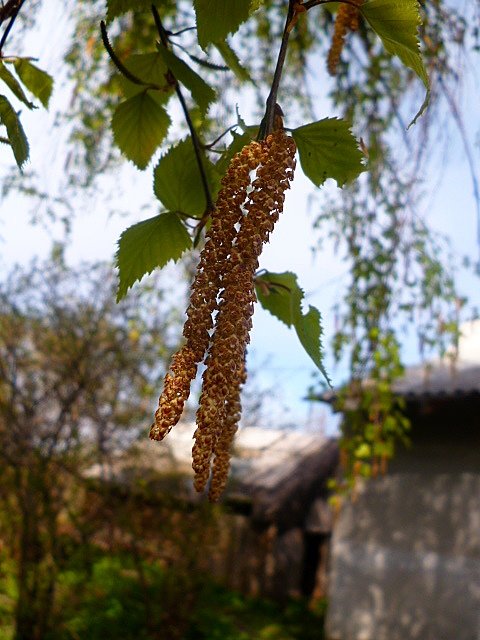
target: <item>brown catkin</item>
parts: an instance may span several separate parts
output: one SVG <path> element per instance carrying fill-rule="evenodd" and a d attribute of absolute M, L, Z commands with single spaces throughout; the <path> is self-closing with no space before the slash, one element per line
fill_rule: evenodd
<path fill-rule="evenodd" d="M 334 26 L 334 32 L 330 49 L 328 54 L 327 63 L 327 68 L 330 75 L 336 75 L 337 68 L 344 45 L 346 36 L 348 31 L 356 31 L 359 27 L 359 13 L 358 9 L 350 4 L 340 4 L 337 13 Z M 358 6 L 362 5 L 363 0 L 352 0 Z"/>
<path fill-rule="evenodd" d="M 224 272 L 218 313 L 206 363 L 197 418 L 197 427 L 192 455 L 195 474 L 194 484 L 197 491 L 204 490 L 210 474 L 211 457 L 215 453 L 214 470 L 210 499 L 217 499 L 226 481 L 230 455 L 229 450 L 239 419 L 239 396 L 244 374 L 245 354 L 252 322 L 253 304 L 256 300 L 254 282 L 254 276 L 258 266 L 258 258 L 283 207 L 284 193 L 293 177 L 296 147 L 294 141 L 281 130 L 270 135 L 262 144 L 263 159 L 259 164 L 246 202 L 239 232 L 232 245 L 230 257 Z"/>
<path fill-rule="evenodd" d="M 219 193 L 211 218 L 211 224 L 205 245 L 201 253 L 196 275 L 192 287 L 186 322 L 182 331 L 187 343 L 173 356 L 170 368 L 164 380 L 164 387 L 155 416 L 155 421 L 150 430 L 150 438 L 161 441 L 181 417 L 185 403 L 189 396 L 191 383 L 196 374 L 198 363 L 202 361 L 208 348 L 211 330 L 213 325 L 212 314 L 216 308 L 224 265 L 230 253 L 233 240 L 236 234 L 236 226 L 242 218 L 242 206 L 246 197 L 246 190 L 250 182 L 250 172 L 257 167 L 261 160 L 262 144 L 253 141 L 233 157 L 222 181 L 222 188 Z"/>
<path fill-rule="evenodd" d="M 246 380 L 246 367 L 244 361 L 237 386 L 230 389 L 229 394 L 225 401 L 225 417 L 223 428 L 216 441 L 213 451 L 214 456 L 212 466 L 212 473 L 208 497 L 211 502 L 217 502 L 223 491 L 227 482 L 230 465 L 231 449 L 241 415 L 241 389 Z"/>

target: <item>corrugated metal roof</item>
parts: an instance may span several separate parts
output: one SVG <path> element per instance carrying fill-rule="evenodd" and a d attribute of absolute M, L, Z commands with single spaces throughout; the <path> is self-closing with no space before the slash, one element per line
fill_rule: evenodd
<path fill-rule="evenodd" d="M 415 401 L 426 400 L 430 398 L 439 398 L 450 399 L 480 396 L 480 320 L 474 320 L 462 324 L 460 328 L 460 335 L 456 351 L 451 348 L 444 358 L 431 361 L 427 363 L 406 368 L 404 376 L 393 384 L 395 392 L 407 400 Z M 330 390 L 317 398 L 333 405 L 339 395 L 335 390 Z M 368 388 L 369 383 L 368 379 L 362 383 Z"/>
<path fill-rule="evenodd" d="M 457 362 L 449 363 L 442 361 L 426 366 L 418 366 L 407 368 L 404 377 L 395 383 L 394 388 L 397 393 L 405 398 L 436 397 L 454 398 L 480 394 L 480 364 L 474 367 L 469 363 Z"/>

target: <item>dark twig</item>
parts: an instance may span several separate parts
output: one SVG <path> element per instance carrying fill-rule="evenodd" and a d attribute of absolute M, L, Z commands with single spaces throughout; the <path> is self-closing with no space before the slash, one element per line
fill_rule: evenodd
<path fill-rule="evenodd" d="M 0 23 L 3 22 L 10 14 L 10 20 L 4 32 L 0 41 L 0 57 L 4 47 L 9 34 L 25 0 L 15 0 L 15 2 L 9 3 L 2 8 L 2 14 L 0 18 Z"/>
<path fill-rule="evenodd" d="M 109 40 L 105 22 L 101 21 L 100 25 L 103 44 L 111 59 L 114 64 L 122 75 L 123 75 L 131 82 L 137 85 L 145 87 L 146 89 L 150 89 L 163 91 L 166 88 L 153 83 L 146 83 L 132 73 L 122 62 L 115 53 Z"/>
<path fill-rule="evenodd" d="M 177 42 L 171 42 L 170 45 L 178 47 L 182 51 L 193 61 L 200 65 L 213 70 L 218 71 L 229 71 L 229 67 L 213 63 L 207 60 L 205 60 L 189 52 L 186 47 Z"/>
<path fill-rule="evenodd" d="M 176 32 L 166 31 L 166 34 L 170 37 L 175 37 L 180 35 L 184 33 L 189 31 L 196 30 L 196 27 L 194 26 L 190 26 L 192 27 L 186 27 Z"/>
<path fill-rule="evenodd" d="M 167 74 L 174 82 L 175 90 L 183 111 L 191 136 L 194 150 L 200 174 L 206 202 L 206 214 L 214 209 L 214 205 L 211 194 L 205 169 L 202 158 L 202 146 L 197 133 L 190 116 L 189 111 L 179 84 L 173 73 L 169 68 Z M 162 45 L 168 49 L 169 45 L 168 36 L 163 25 L 157 9 L 153 4 L 151 8 L 155 23 Z"/>
<path fill-rule="evenodd" d="M 317 5 L 328 4 L 339 0 L 309 0 L 303 3 L 298 0 L 289 0 L 289 6 L 276 66 L 270 92 L 266 102 L 266 111 L 259 130 L 258 141 L 265 138 L 275 129 L 275 120 L 277 105 L 277 96 L 283 69 L 285 62 L 288 45 L 289 36 L 298 19 L 299 15 Z M 353 0 L 340 0 L 340 2 L 359 8 L 357 3 Z"/>
<path fill-rule="evenodd" d="M 352 0 L 309 0 L 303 4 L 304 9 L 308 11 L 310 9 L 316 6 L 321 5 L 328 4 L 340 1 L 342 4 L 347 4 L 354 7 L 358 9 L 359 5 Z"/>
<path fill-rule="evenodd" d="M 17 10 L 19 2 L 19 0 L 9 0 L 4 4 L 2 1 L 2 5 L 0 8 L 0 24 L 11 17 Z"/>
<path fill-rule="evenodd" d="M 289 0 L 289 7 L 284 29 L 279 53 L 270 92 L 266 102 L 266 111 L 260 127 L 258 138 L 260 140 L 264 139 L 274 130 L 275 106 L 277 102 L 277 96 L 284 64 L 285 62 L 292 21 L 295 15 L 295 0 Z"/>
<path fill-rule="evenodd" d="M 239 124 L 234 124 L 229 127 L 222 133 L 212 142 L 208 144 L 203 144 L 203 148 L 209 150 L 213 148 L 225 135 L 236 128 L 240 126 Z"/>

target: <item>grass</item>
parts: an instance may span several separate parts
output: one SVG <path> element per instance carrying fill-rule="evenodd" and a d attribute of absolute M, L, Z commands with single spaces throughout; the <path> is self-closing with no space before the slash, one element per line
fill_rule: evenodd
<path fill-rule="evenodd" d="M 180 574 L 173 569 L 167 571 L 155 563 L 142 562 L 142 580 L 131 558 L 125 555 L 111 556 L 97 556 L 88 573 L 76 565 L 65 567 L 60 576 L 57 591 L 56 621 L 53 630 L 45 640 L 292 640 L 323 640 L 324 602 L 313 611 L 304 600 L 292 600 L 284 606 L 264 599 L 249 598 L 223 588 L 205 576 Z M 11 640 L 13 631 L 12 574 L 10 565 L 9 571 L 4 570 L 0 582 L 0 640 Z M 2 606 L 4 596 L 8 598 L 6 606 Z M 8 596 L 5 591 L 8 584 L 10 592 Z"/>

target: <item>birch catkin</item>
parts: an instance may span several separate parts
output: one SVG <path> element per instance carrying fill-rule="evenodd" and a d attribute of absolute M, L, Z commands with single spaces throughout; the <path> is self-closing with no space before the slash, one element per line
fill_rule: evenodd
<path fill-rule="evenodd" d="M 192 289 L 184 330 L 185 344 L 173 358 L 150 434 L 151 439 L 161 440 L 179 420 L 199 363 L 206 357 L 192 456 L 192 466 L 195 473 L 194 484 L 197 491 L 204 490 L 212 473 L 209 498 L 214 501 L 218 499 L 226 483 L 229 467 L 231 446 L 241 413 L 240 392 L 246 376 L 245 364 L 246 350 L 252 324 L 253 306 L 256 301 L 254 279 L 260 254 L 283 208 L 285 191 L 293 177 L 296 147 L 292 138 L 279 129 L 260 143 L 252 142 L 233 158 L 222 182 L 223 186 L 218 196 L 207 241 L 201 255 Z"/>
<path fill-rule="evenodd" d="M 359 27 L 359 12 L 357 7 L 363 3 L 363 0 L 351 0 L 358 6 L 353 6 L 350 4 L 340 4 L 337 13 L 334 26 L 334 32 L 330 49 L 328 54 L 327 63 L 327 70 L 333 77 L 336 73 L 341 54 L 345 43 L 345 39 L 348 31 L 356 31 Z"/>
<path fill-rule="evenodd" d="M 210 472 L 210 461 L 225 428 L 228 417 L 229 429 L 235 432 L 238 418 L 233 422 L 227 411 L 228 400 L 233 399 L 232 406 L 236 406 L 242 381 L 244 360 L 252 322 L 253 304 L 256 300 L 254 278 L 263 244 L 268 241 L 270 233 L 283 208 L 284 193 L 293 177 L 295 149 L 295 142 L 281 130 L 270 135 L 261 145 L 264 151 L 264 161 L 257 169 L 247 201 L 244 206 L 245 212 L 238 234 L 232 247 L 231 255 L 223 281 L 224 288 L 220 295 L 221 300 L 209 351 L 197 416 L 197 427 L 193 452 L 193 468 L 195 472 L 195 487 L 199 492 L 205 488 Z M 217 463 L 214 486 L 222 486 L 226 480 L 228 466 Z M 215 500 L 218 492 L 213 486 L 209 496 Z M 219 468 L 226 468 L 226 473 L 221 472 Z"/>
<path fill-rule="evenodd" d="M 190 302 L 186 313 L 187 320 L 182 331 L 187 343 L 173 356 L 170 368 L 164 380 L 164 388 L 150 433 L 150 439 L 162 440 L 181 417 L 185 403 L 189 396 L 191 383 L 195 377 L 198 364 L 203 361 L 208 346 L 213 323 L 211 314 L 215 311 L 225 262 L 229 256 L 237 225 L 242 217 L 242 205 L 246 197 L 246 189 L 250 182 L 250 171 L 255 169 L 261 159 L 261 144 L 252 142 L 233 158 L 222 181 L 222 188 L 219 193 L 216 205 L 211 217 L 211 224 L 206 242 L 201 254 L 195 278 L 191 288 Z"/>

